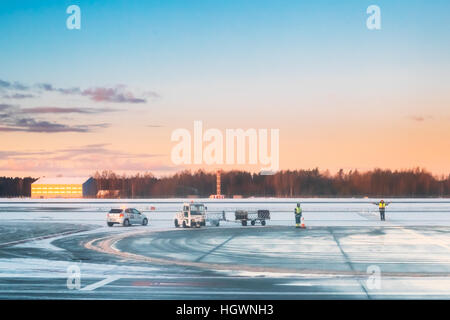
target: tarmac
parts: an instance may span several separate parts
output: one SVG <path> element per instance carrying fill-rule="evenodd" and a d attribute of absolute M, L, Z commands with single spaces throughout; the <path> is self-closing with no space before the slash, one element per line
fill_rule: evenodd
<path fill-rule="evenodd" d="M 28 216 L 2 214 L 0 229 L 0 299 L 174 299 L 178 300 L 199 299 L 441 299 L 450 299 L 450 215 L 441 210 L 430 211 L 425 220 L 407 219 L 400 213 L 387 214 L 387 221 L 381 222 L 375 212 L 346 213 L 346 223 L 341 219 L 333 220 L 327 210 L 305 219 L 307 228 L 295 229 L 292 220 L 269 221 L 267 226 L 242 226 L 233 222 L 221 222 L 221 226 L 190 229 L 174 228 L 171 219 L 150 220 L 150 226 L 115 227 L 107 228 L 97 212 L 89 209 L 78 215 L 72 213 L 71 218 L 53 219 L 48 210 L 29 210 Z"/>

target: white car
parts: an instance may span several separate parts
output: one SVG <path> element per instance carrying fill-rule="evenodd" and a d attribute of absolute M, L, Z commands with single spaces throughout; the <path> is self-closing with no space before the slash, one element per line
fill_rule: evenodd
<path fill-rule="evenodd" d="M 128 208 L 124 209 L 111 209 L 107 215 L 107 226 L 111 227 L 115 224 L 119 224 L 125 226 L 129 226 L 133 224 L 139 224 L 144 226 L 148 224 L 148 218 L 138 210 L 133 208 Z"/>

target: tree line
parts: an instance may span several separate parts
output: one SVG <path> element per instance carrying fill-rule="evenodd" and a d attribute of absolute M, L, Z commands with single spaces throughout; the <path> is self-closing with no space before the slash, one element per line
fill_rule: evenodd
<path fill-rule="evenodd" d="M 416 169 L 396 171 L 377 169 L 365 172 L 354 170 L 347 172 L 342 170 L 332 175 L 328 171 L 322 172 L 317 169 L 307 170 L 290 170 L 280 171 L 273 175 L 263 175 L 242 171 L 230 171 L 222 173 L 222 193 L 227 197 L 238 195 L 245 197 L 362 197 L 450 197 L 450 175 L 437 177 L 423 169 Z M 186 197 L 190 196 L 205 197 L 216 193 L 216 174 L 200 170 L 195 172 L 187 171 L 179 172 L 171 176 L 157 178 L 150 173 L 131 175 L 120 175 L 110 171 L 96 172 L 93 176 L 96 182 L 97 190 L 102 190 L 104 197 L 142 198 Z M 0 177 L 0 197 L 30 197 L 31 183 L 36 180 L 35 178 L 16 178 Z"/>
<path fill-rule="evenodd" d="M 23 178 L 4 177 L 0 177 L 0 197 L 31 197 L 31 184 L 38 179 L 29 177 Z"/>

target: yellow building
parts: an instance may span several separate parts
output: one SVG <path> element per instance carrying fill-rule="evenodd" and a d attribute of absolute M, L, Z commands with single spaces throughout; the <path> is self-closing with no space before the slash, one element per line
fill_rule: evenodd
<path fill-rule="evenodd" d="M 96 191 L 95 182 L 93 178 L 68 177 L 48 178 L 43 177 L 31 184 L 31 197 L 35 199 L 56 198 L 74 198 L 95 197 Z"/>

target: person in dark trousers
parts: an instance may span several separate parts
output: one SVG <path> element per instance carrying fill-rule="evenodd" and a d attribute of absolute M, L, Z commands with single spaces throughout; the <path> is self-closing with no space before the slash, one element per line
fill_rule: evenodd
<path fill-rule="evenodd" d="M 373 203 L 379 207 L 380 219 L 381 221 L 385 221 L 385 212 L 386 206 L 387 206 L 391 203 L 387 203 L 383 201 L 385 200 L 381 200 L 381 201 L 377 203 Z"/>
<path fill-rule="evenodd" d="M 296 228 L 300 228 L 301 226 L 302 209 L 299 202 L 297 205 L 294 211 L 295 215 Z"/>

